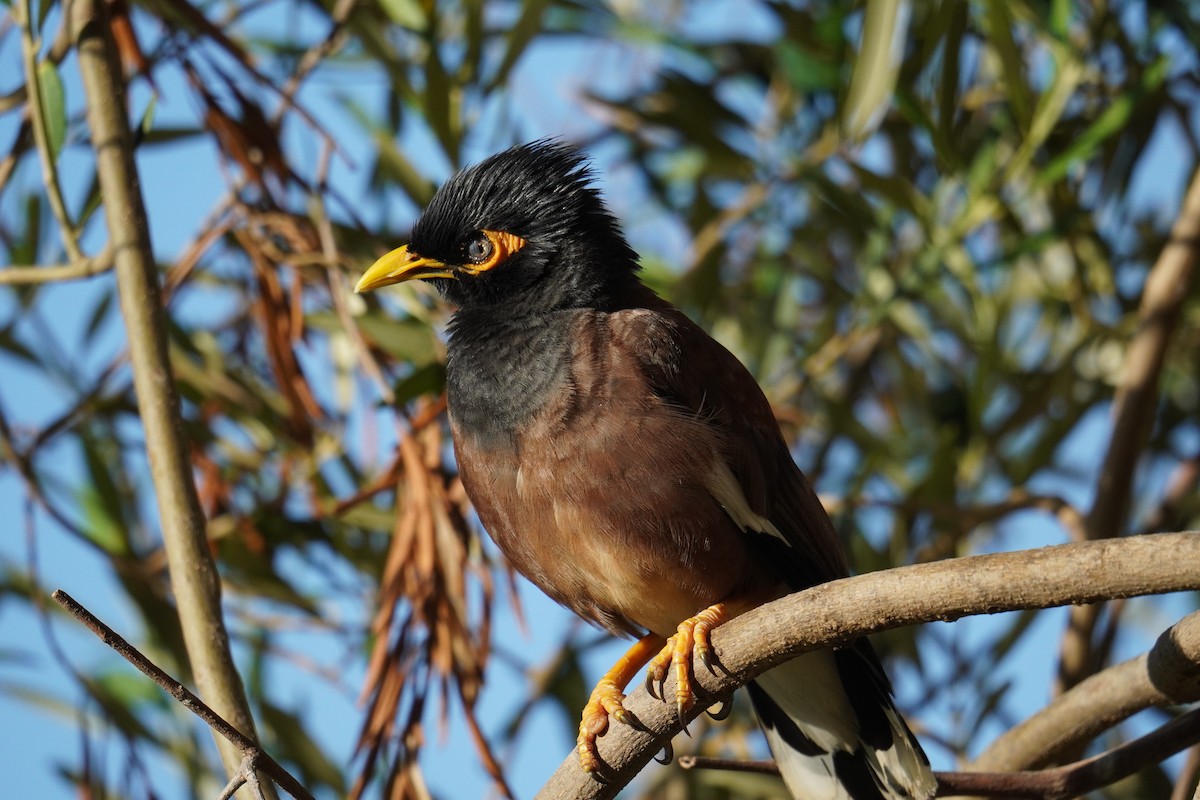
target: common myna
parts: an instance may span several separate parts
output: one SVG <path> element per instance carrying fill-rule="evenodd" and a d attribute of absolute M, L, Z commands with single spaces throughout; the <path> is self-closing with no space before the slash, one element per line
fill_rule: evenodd
<path fill-rule="evenodd" d="M 693 654 L 709 657 L 709 631 L 723 621 L 785 594 L 849 574 L 831 522 L 809 483 L 795 464 L 759 385 L 733 355 L 638 279 L 638 258 L 592 184 L 590 169 L 579 152 L 554 140 L 511 148 L 453 176 L 438 191 L 412 230 L 411 242 L 385 255 L 367 270 L 355 289 L 360 292 L 411 279 L 429 280 L 457 309 L 449 325 L 447 373 L 449 416 L 461 479 L 486 529 L 513 565 L 556 601 L 610 632 L 641 638 L 595 687 L 580 724 L 578 753 L 584 770 L 601 769 L 594 742 L 612 717 L 625 722 L 622 690 L 645 664 L 651 683 L 673 668 L 679 681 L 676 701 L 681 711 L 694 703 L 687 671 Z M 797 798 L 928 798 L 936 788 L 926 756 L 891 702 L 891 686 L 868 640 L 861 639 L 839 650 L 809 653 L 769 671 L 749 685 L 750 696 L 789 790 Z"/>

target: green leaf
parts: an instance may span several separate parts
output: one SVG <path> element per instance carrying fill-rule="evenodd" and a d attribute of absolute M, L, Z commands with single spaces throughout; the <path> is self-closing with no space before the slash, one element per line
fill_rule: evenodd
<path fill-rule="evenodd" d="M 146 141 L 152 129 L 154 117 L 156 109 L 157 95 L 152 95 L 143 113 L 135 130 L 134 137 L 136 146 Z"/>
<path fill-rule="evenodd" d="M 398 382 L 394 388 L 395 400 L 397 404 L 403 404 L 417 397 L 438 391 L 445 385 L 445 366 L 439 362 L 432 362 L 416 369 L 410 374 Z"/>
<path fill-rule="evenodd" d="M 41 361 L 33 350 L 29 348 L 18 339 L 14 333 L 11 325 L 0 328 L 0 349 L 15 357 L 27 362 L 32 365 L 41 366 Z"/>
<path fill-rule="evenodd" d="M 1072 4 L 1071 0 L 1052 0 L 1050 4 L 1050 11 L 1047 22 L 1048 29 L 1058 39 L 1065 40 L 1070 32 L 1070 21 Z"/>
<path fill-rule="evenodd" d="M 36 32 L 40 34 L 44 30 L 46 21 L 51 11 L 59 4 L 53 0 L 42 0 L 38 7 L 38 16 Z"/>
<path fill-rule="evenodd" d="M 339 521 L 349 526 L 375 531 L 390 531 L 395 523 L 395 512 L 381 507 L 373 503 L 366 502 L 356 504 L 339 516 Z"/>
<path fill-rule="evenodd" d="M 90 178 L 87 191 L 83 195 L 85 199 L 82 210 L 78 216 L 77 225 L 81 228 L 87 223 L 101 206 L 101 197 L 99 183 L 96 174 L 93 172 Z"/>
<path fill-rule="evenodd" d="M 959 77 L 961 73 L 961 60 L 962 46 L 969 19 L 969 5 L 958 0 L 950 0 L 942 8 L 939 14 L 939 20 L 945 18 L 946 30 L 943 42 L 942 59 L 937 96 L 938 118 L 938 131 L 944 148 L 952 148 L 954 144 L 953 125 L 960 111 L 959 102 Z"/>
<path fill-rule="evenodd" d="M 1112 100 L 1109 106 L 1078 136 L 1037 175 L 1037 182 L 1041 185 L 1049 185 L 1060 179 L 1072 165 L 1088 158 L 1099 144 L 1125 130 L 1134 112 L 1146 95 L 1160 87 L 1166 77 L 1170 64 L 1170 59 L 1164 55 L 1146 69 L 1140 86 Z"/>
<path fill-rule="evenodd" d="M 66 135 L 67 119 L 64 88 L 56 67 L 52 62 L 44 61 L 38 65 L 37 76 L 40 100 L 45 126 L 48 146 L 51 159 L 56 161 L 64 143 Z"/>
<path fill-rule="evenodd" d="M 833 89 L 837 86 L 841 72 L 839 64 L 809 50 L 794 42 L 786 41 L 778 45 L 777 56 L 780 67 L 785 75 L 796 89 L 804 93 Z"/>
<path fill-rule="evenodd" d="M 171 144 L 183 140 L 203 135 L 204 131 L 200 128 L 190 127 L 156 127 L 152 129 L 145 127 L 143 135 L 139 137 L 139 142 L 143 145 Z"/>
<path fill-rule="evenodd" d="M 1026 59 L 1020 51 L 1013 35 L 1013 26 L 1014 22 L 1009 4 L 1003 0 L 991 0 L 987 5 L 987 41 L 999 58 L 1004 76 L 1004 87 L 1008 96 L 1012 112 L 1022 130 L 1029 130 L 1031 121 L 1031 109 L 1033 105 L 1025 76 Z"/>
<path fill-rule="evenodd" d="M 84 515 L 85 524 L 81 527 L 90 540 L 107 553 L 116 554 L 126 554 L 128 550 L 121 525 L 110 516 L 108 506 L 101 494 L 91 487 L 83 488 L 79 501 Z"/>
<path fill-rule="evenodd" d="M 890 104 L 903 56 L 903 49 L 911 11 L 907 0 L 869 0 L 864 16 L 861 47 L 854 65 L 849 89 L 841 118 L 843 134 L 850 141 L 861 142 L 870 136 L 879 125 Z"/>
<path fill-rule="evenodd" d="M 140 707 L 148 703 L 161 705 L 163 694 L 161 689 L 146 678 L 129 670 L 122 672 L 109 672 L 84 681 L 92 696 L 104 710 L 107 720 L 128 736 L 153 741 L 158 739 L 136 714 Z"/>
<path fill-rule="evenodd" d="M 427 18 L 421 4 L 418 0 L 381 0 L 380 5 L 389 18 L 398 26 L 414 31 L 423 31 L 427 24 Z"/>
<path fill-rule="evenodd" d="M 380 314 L 370 314 L 359 318 L 358 323 L 363 333 L 394 357 L 418 366 L 428 364 L 436 359 L 438 354 L 433 330 L 426 324 L 420 321 L 411 319 L 391 319 Z"/>
<path fill-rule="evenodd" d="M 427 48 L 428 57 L 424 65 L 425 75 L 425 84 L 422 96 L 422 111 L 430 128 L 436 136 L 446 156 L 453 163 L 456 157 L 459 128 L 458 111 L 462 88 L 452 81 L 441 58 L 437 42 L 431 42 Z"/>
<path fill-rule="evenodd" d="M 115 450 L 115 443 L 88 434 L 79 439 L 90 481 L 82 487 L 80 500 L 85 514 L 86 524 L 84 528 L 89 538 L 108 553 L 126 555 L 131 551 L 126 531 L 127 526 L 125 498 L 118 482 L 124 477 L 119 455 Z"/>
<path fill-rule="evenodd" d="M 109 316 L 109 311 L 113 308 L 114 293 L 110 290 L 101 293 L 88 318 L 88 322 L 81 336 L 80 344 L 85 347 L 94 340 L 100 328 Z"/>

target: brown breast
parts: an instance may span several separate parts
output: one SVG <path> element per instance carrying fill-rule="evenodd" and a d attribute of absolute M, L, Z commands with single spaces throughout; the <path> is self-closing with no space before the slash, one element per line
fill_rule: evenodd
<path fill-rule="evenodd" d="M 612 631 L 635 634 L 645 629 L 667 636 L 681 620 L 714 603 L 754 589 L 777 594 L 777 577 L 747 548 L 743 533 L 713 494 L 714 477 L 724 468 L 722 454 L 728 450 L 718 428 L 655 393 L 641 360 L 613 330 L 608 314 L 578 311 L 568 381 L 506 447 L 483 447 L 451 421 L 463 481 L 487 530 L 517 569 L 551 596 L 585 618 Z"/>

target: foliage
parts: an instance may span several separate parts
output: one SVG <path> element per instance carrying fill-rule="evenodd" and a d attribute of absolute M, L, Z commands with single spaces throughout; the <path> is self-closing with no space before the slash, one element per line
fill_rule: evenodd
<path fill-rule="evenodd" d="M 500 656 L 527 677 L 520 711 L 505 724 L 482 725 L 474 709 L 495 655 L 490 627 L 515 601 L 507 571 L 477 532 L 447 444 L 441 393 L 444 309 L 420 287 L 362 300 L 348 290 L 369 259 L 403 240 L 416 211 L 450 170 L 515 141 L 564 133 L 598 154 L 608 195 L 644 256 L 647 279 L 735 350 L 764 384 L 804 469 L 815 479 L 861 572 L 912 561 L 1090 536 L 1086 523 L 1108 437 L 1104 421 L 1136 327 L 1139 297 L 1197 161 L 1199 15 L 1189 2 L 937 2 L 879 18 L 879 3 L 607 3 L 591 0 L 211 3 L 152 0 L 110 4 L 112 30 L 129 73 L 141 168 L 180 170 L 179 193 L 215 184 L 209 215 L 172 221 L 171 203 L 151 207 L 192 462 L 252 701 L 270 751 L 319 796 L 423 796 L 426 725 L 441 716 L 465 719 L 481 764 L 503 785 L 507 748 L 539 705 L 572 719 L 583 703 L 592 635 L 572 635 L 555 654 L 518 653 L 501 642 Z M 127 632 L 180 678 L 188 669 L 169 590 L 110 276 L 78 284 L 0 283 L 0 475 L 28 499 L 29 556 L 14 534 L 3 552 L 0 593 L 9 612 L 46 614 L 46 560 L 79 557 L 98 565 L 136 619 Z M 58 0 L 16 5 L 0 33 L 0 92 L 0 243 L 11 265 L 70 263 L 106 242 L 74 66 Z M 60 759 L 63 779 L 106 797 L 148 794 L 159 779 L 145 763 L 166 761 L 194 787 L 214 768 L 192 720 L 119 669 L 71 656 L 72 687 L 31 688 L 24 665 L 44 643 L 5 642 L 0 691 L 82 726 L 85 752 Z M 938 627 L 890 633 L 878 643 L 902 681 L 902 701 L 942 764 L 974 755 L 1023 708 L 1008 679 L 1030 657 L 1052 670 L 1054 653 L 1027 647 L 1061 618 L 1029 613 L 1001 617 L 968 643 Z M 1189 298 L 1173 332 L 1138 472 L 1117 490 L 1134 500 L 1121 534 L 1198 526 L 1200 304 Z M 364 672 L 364 717 L 354 763 L 340 763 L 306 709 L 272 691 L 272 676 L 290 662 L 343 692 L 347 669 Z M 773 784 L 756 776 L 655 769 L 643 777 L 648 797 L 766 796 Z M 1115 604 L 1092 637 L 1088 661 L 1095 670 L 1166 625 Z M 743 713 L 685 744 L 699 752 L 745 754 L 752 721 Z M 1157 766 L 1109 797 L 1158 796 L 1168 776 Z M 126 767 L 106 774 L 90 757 L 111 739 Z M 36 59 L 17 63 L 22 38 Z"/>

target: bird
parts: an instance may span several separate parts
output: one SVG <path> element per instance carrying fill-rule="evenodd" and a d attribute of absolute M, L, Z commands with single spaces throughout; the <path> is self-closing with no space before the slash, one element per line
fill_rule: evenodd
<path fill-rule="evenodd" d="M 593 168 L 583 152 L 561 139 L 542 139 L 511 147 L 454 174 L 440 186 L 414 224 L 408 244 L 386 253 L 365 271 L 354 290 L 363 292 L 414 279 L 430 282 L 455 309 L 447 326 L 446 390 L 449 422 L 460 478 L 482 524 L 511 564 L 550 597 L 596 626 L 638 640 L 597 684 L 582 712 L 576 747 L 581 768 L 604 778 L 596 741 L 613 721 L 634 724 L 623 705 L 625 688 L 644 666 L 650 690 L 660 696 L 667 673 L 676 675 L 675 701 L 680 718 L 696 702 L 689 671 L 693 656 L 712 666 L 711 630 L 734 616 L 790 593 L 849 575 L 849 567 L 829 516 L 793 458 L 760 385 L 732 353 L 641 281 L 639 260 L 596 185 Z M 837 650 L 811 652 L 769 670 L 748 684 L 749 695 L 787 789 L 794 798 L 865 800 L 926 800 L 937 788 L 926 755 L 892 702 L 892 687 L 870 642 L 863 637 Z"/>

